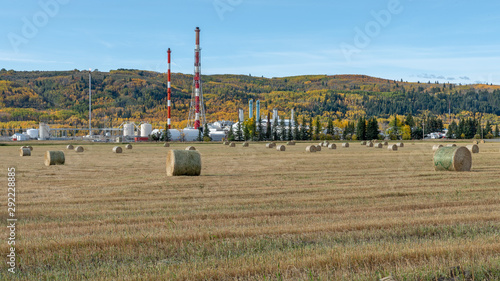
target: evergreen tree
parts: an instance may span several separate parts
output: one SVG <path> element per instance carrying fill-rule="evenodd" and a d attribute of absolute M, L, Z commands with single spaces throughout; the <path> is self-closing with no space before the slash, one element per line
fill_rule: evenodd
<path fill-rule="evenodd" d="M 447 134 L 446 135 L 447 138 L 452 139 L 457 137 L 458 135 L 458 127 L 457 123 L 453 120 L 451 124 L 449 125 Z"/>
<path fill-rule="evenodd" d="M 374 117 L 370 119 L 369 119 L 367 123 L 366 132 L 366 139 L 371 140 L 378 139 L 379 132 L 379 128 L 377 119 Z"/>
<path fill-rule="evenodd" d="M 334 129 L 333 120 L 330 118 L 328 118 L 327 129 L 326 134 L 329 135 L 333 136 L 334 134 Z"/>
<path fill-rule="evenodd" d="M 314 134 L 318 139 L 319 137 L 319 136 L 322 130 L 322 126 L 320 120 L 320 118 L 321 117 L 317 116 L 315 122 L 315 126 L 316 124 Z"/>
<path fill-rule="evenodd" d="M 258 117 L 259 119 L 258 118 L 257 133 L 257 137 L 258 141 L 263 141 L 265 136 L 264 135 L 262 123 L 262 121 L 260 117 Z"/>
<path fill-rule="evenodd" d="M 415 122 L 411 113 L 409 113 L 406 118 L 405 121 L 405 125 L 409 125 L 411 129 L 412 128 L 415 127 Z"/>
<path fill-rule="evenodd" d="M 283 142 L 284 141 L 287 139 L 287 132 L 285 124 L 285 120 L 283 119 L 281 119 L 280 124 L 280 138 Z"/>
<path fill-rule="evenodd" d="M 307 128 L 306 119 L 304 116 L 302 119 L 302 123 L 300 129 L 300 140 L 307 140 Z"/>
<path fill-rule="evenodd" d="M 357 139 L 360 140 L 365 140 L 367 139 L 372 140 L 372 138 L 368 138 L 367 133 L 367 127 L 366 120 L 362 117 L 360 117 L 357 124 L 356 135 L 357 133 Z"/>
<path fill-rule="evenodd" d="M 249 128 L 249 126 L 245 125 L 243 127 L 243 140 L 247 141 L 248 140 L 251 138 L 251 134 Z"/>
<path fill-rule="evenodd" d="M 286 140 L 290 141 L 293 140 L 293 134 L 292 121 L 290 118 L 287 131 L 287 136 Z"/>
<path fill-rule="evenodd" d="M 270 113 L 268 113 L 267 123 L 266 128 L 266 140 L 271 140 L 272 134 L 272 130 L 270 118 Z"/>
<path fill-rule="evenodd" d="M 202 131 L 202 127 L 199 127 L 198 130 L 198 136 L 196 140 L 198 141 L 202 141 L 203 139 L 202 135 L 203 135 Z"/>
<path fill-rule="evenodd" d="M 237 141 L 243 141 L 243 134 L 241 122 L 238 122 L 236 130 L 236 134 L 235 139 Z"/>
<path fill-rule="evenodd" d="M 161 141 L 163 141 L 167 142 L 171 141 L 171 134 L 168 128 L 168 124 L 166 124 L 165 127 L 165 129 L 162 136 Z"/>
<path fill-rule="evenodd" d="M 494 137 L 500 137 L 500 134 L 499 127 L 497 124 L 495 127 Z"/>
<path fill-rule="evenodd" d="M 293 134 L 293 140 L 298 140 L 302 139 L 300 137 L 299 125 L 297 117 L 293 117 L 296 119 L 294 119 Z"/>
<path fill-rule="evenodd" d="M 208 142 L 212 140 L 212 138 L 210 137 L 208 125 L 209 124 L 205 123 L 203 133 L 203 141 L 204 141 Z"/>
<path fill-rule="evenodd" d="M 311 116 L 309 119 L 309 125 L 308 136 L 307 140 L 312 140 L 312 137 L 313 131 L 312 131 L 314 126 L 313 123 L 313 119 Z"/>
<path fill-rule="evenodd" d="M 279 140 L 278 131 L 278 120 L 277 118 L 279 117 L 275 117 L 275 118 L 272 123 L 272 140 L 275 141 Z"/>
<path fill-rule="evenodd" d="M 228 141 L 235 141 L 235 136 L 233 131 L 233 127 L 231 126 L 229 126 L 229 128 L 227 136 Z"/>

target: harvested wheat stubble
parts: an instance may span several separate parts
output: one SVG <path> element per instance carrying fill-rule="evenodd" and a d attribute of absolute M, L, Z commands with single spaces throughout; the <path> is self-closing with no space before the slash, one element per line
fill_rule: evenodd
<path fill-rule="evenodd" d="M 187 151 L 196 151 L 196 148 L 193 146 L 189 146 L 184 149 Z"/>
<path fill-rule="evenodd" d="M 387 141 L 386 140 L 383 144 L 384 146 L 388 146 L 389 145 Z"/>
<path fill-rule="evenodd" d="M 336 147 L 337 149 L 336 144 L 332 144 L 334 143 L 331 144 L 327 147 L 330 149 L 336 149 Z"/>
<path fill-rule="evenodd" d="M 84 148 L 81 146 L 76 146 L 74 150 L 79 153 L 84 152 Z"/>
<path fill-rule="evenodd" d="M 343 143 L 342 146 L 344 148 L 349 148 L 349 143 Z"/>
<path fill-rule="evenodd" d="M 400 148 L 404 147 L 404 143 L 398 143 L 396 144 L 398 147 L 402 147 Z"/>
<path fill-rule="evenodd" d="M 249 147 L 249 143 L 247 142 L 245 142 L 241 145 L 244 147 Z"/>
<path fill-rule="evenodd" d="M 458 145 L 454 144 L 447 144 L 447 147 L 455 147 Z"/>
<path fill-rule="evenodd" d="M 275 148 L 276 144 L 274 143 L 267 143 L 266 146 L 266 148 Z"/>
<path fill-rule="evenodd" d="M 381 143 L 377 143 L 373 146 L 376 148 L 383 148 L 383 144 Z"/>
<path fill-rule="evenodd" d="M 233 142 L 232 142 L 227 146 L 231 147 L 235 147 L 235 143 Z"/>
<path fill-rule="evenodd" d="M 367 142 L 366 145 L 366 147 L 373 147 L 374 144 L 371 142 Z"/>
<path fill-rule="evenodd" d="M 201 155 L 198 151 L 188 150 L 169 150 L 166 161 L 166 170 L 167 176 L 199 176 L 201 172 Z"/>
<path fill-rule="evenodd" d="M 436 171 L 470 171 L 472 164 L 472 159 L 471 152 L 465 147 L 443 147 L 434 152 L 434 166 Z"/>
<path fill-rule="evenodd" d="M 306 147 L 306 152 L 312 152 L 310 153 L 315 152 L 316 152 L 316 146 L 312 145 Z"/>
<path fill-rule="evenodd" d="M 45 155 L 45 160 L 44 162 L 46 166 L 57 165 L 64 165 L 65 163 L 65 156 L 63 151 L 47 151 Z"/>
<path fill-rule="evenodd" d="M 164 143 L 164 145 L 162 146 L 166 147 L 170 147 L 170 144 L 168 143 Z"/>
<path fill-rule="evenodd" d="M 435 145 L 434 144 L 433 149 L 434 152 L 443 147 L 443 145 Z"/>
<path fill-rule="evenodd" d="M 321 151 L 321 149 L 322 149 L 320 145 L 316 145 L 315 147 L 317 152 Z"/>
<path fill-rule="evenodd" d="M 115 153 L 122 153 L 122 148 L 120 146 L 116 146 L 114 147 L 113 147 L 112 151 Z"/>
<path fill-rule="evenodd" d="M 66 148 L 69 150 L 73 150 L 74 148 L 74 146 L 70 144 L 69 145 L 68 144 Z"/>
<path fill-rule="evenodd" d="M 278 145 L 276 148 L 277 151 L 285 151 L 286 149 L 285 145 Z"/>
<path fill-rule="evenodd" d="M 398 150 L 398 146 L 394 144 L 390 144 L 392 145 L 388 145 L 388 150 L 391 151 L 396 151 Z"/>
<path fill-rule="evenodd" d="M 127 149 L 132 149 L 132 145 L 130 144 L 128 144 L 124 147 Z"/>
<path fill-rule="evenodd" d="M 475 144 L 471 145 L 468 145 L 466 146 L 469 151 L 474 154 L 479 153 L 479 146 Z"/>
<path fill-rule="evenodd" d="M 295 141 L 291 141 L 287 142 L 287 145 L 291 146 L 295 145 Z"/>
<path fill-rule="evenodd" d="M 361 144 L 363 146 L 367 144 L 367 142 L 366 141 L 362 141 Z"/>
<path fill-rule="evenodd" d="M 27 156 L 31 156 L 31 149 L 30 151 L 29 147 L 23 146 L 19 148 L 20 156 L 22 157 Z"/>

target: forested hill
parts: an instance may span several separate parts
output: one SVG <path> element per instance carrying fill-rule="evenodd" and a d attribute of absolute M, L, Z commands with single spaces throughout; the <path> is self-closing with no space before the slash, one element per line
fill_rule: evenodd
<path fill-rule="evenodd" d="M 313 75 L 279 78 L 267 78 L 237 75 L 211 75 L 202 77 L 204 97 L 208 121 L 223 120 L 237 120 L 237 108 L 244 108 L 247 113 L 248 100 L 252 99 L 261 101 L 261 113 L 266 114 L 274 108 L 279 108 L 280 114 L 288 114 L 293 107 L 299 115 L 316 116 L 355 120 L 360 116 L 386 118 L 394 114 L 405 115 L 409 113 L 418 115 L 424 112 L 436 115 L 448 114 L 450 103 L 452 114 L 458 115 L 467 112 L 500 115 L 500 87 L 488 85 L 470 85 L 440 84 L 430 81 L 414 83 L 382 79 L 360 75 Z M 19 121 L 40 121 L 77 126 L 86 124 L 88 113 L 88 71 L 75 71 L 19 72 L 2 69 L 0 73 L 0 122 Z M 166 101 L 167 79 L 166 74 L 147 71 L 119 69 L 108 72 L 92 71 L 92 93 L 93 115 L 97 126 L 107 122 L 115 123 L 128 119 L 137 121 L 146 120 L 154 122 L 166 122 Z M 172 115 L 175 126 L 184 126 L 183 120 L 187 119 L 192 86 L 192 75 L 179 74 L 173 73 L 172 78 Z"/>

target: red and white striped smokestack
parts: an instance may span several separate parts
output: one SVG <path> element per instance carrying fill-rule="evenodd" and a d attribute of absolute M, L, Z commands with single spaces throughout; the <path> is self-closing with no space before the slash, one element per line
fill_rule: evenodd
<path fill-rule="evenodd" d="M 168 129 L 171 129 L 171 51 L 169 47 L 167 52 L 168 54 L 168 77 L 167 104 L 168 107 L 167 120 Z"/>
<path fill-rule="evenodd" d="M 195 65 L 194 63 L 195 71 L 194 79 L 195 89 L 195 118 L 194 129 L 198 129 L 200 126 L 200 96 L 201 92 L 200 83 L 201 85 L 200 76 L 200 69 L 201 65 L 200 58 L 200 30 L 198 26 L 195 31 L 196 32 L 196 36 L 195 59 Z"/>

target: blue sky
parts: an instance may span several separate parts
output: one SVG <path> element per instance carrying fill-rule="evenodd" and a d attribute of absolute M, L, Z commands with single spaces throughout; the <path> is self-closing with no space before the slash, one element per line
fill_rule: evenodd
<path fill-rule="evenodd" d="M 48 70 L 97 69 L 104 71 L 120 68 L 130 68 L 166 72 L 166 50 L 170 47 L 173 52 L 173 72 L 193 73 L 194 30 L 198 25 L 201 30 L 202 58 L 202 74 L 250 74 L 254 76 L 277 77 L 310 74 L 363 74 L 396 80 L 465 83 L 486 82 L 500 85 L 500 1 L 430 0 L 365 0 L 353 1 L 321 0 L 309 1 L 287 0 L 178 0 L 174 1 L 86 0 L 54 0 L 22 1 L 0 0 L 3 8 L 0 12 L 0 68 L 19 70 Z"/>

